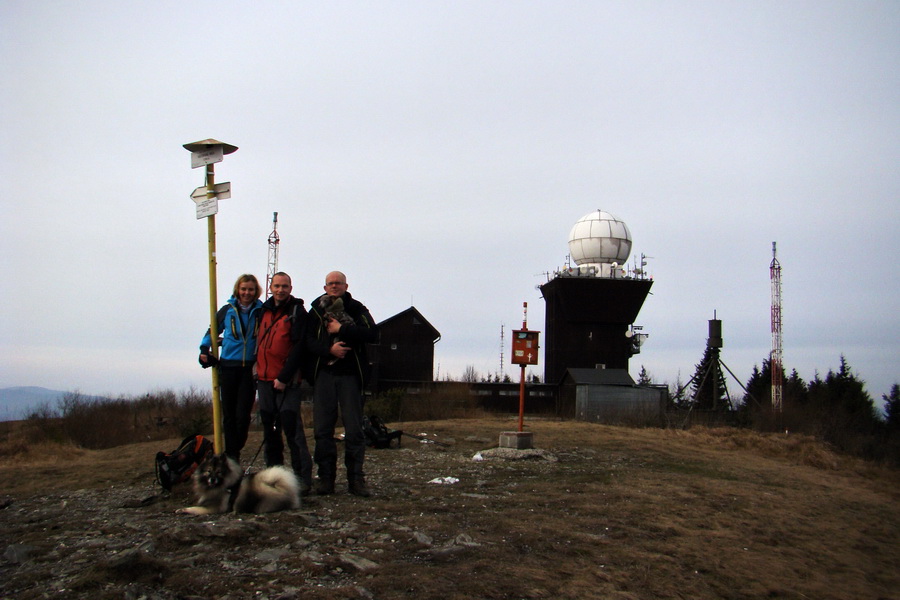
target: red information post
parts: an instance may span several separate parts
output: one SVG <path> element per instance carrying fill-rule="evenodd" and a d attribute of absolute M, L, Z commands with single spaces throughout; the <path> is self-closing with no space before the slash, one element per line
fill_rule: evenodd
<path fill-rule="evenodd" d="M 526 330 L 513 330 L 513 351 L 511 363 L 522 365 L 523 369 L 526 365 L 538 365 L 539 332 Z"/>
<path fill-rule="evenodd" d="M 539 332 L 527 330 L 527 301 L 523 305 L 524 313 L 522 329 L 513 331 L 512 363 L 521 365 L 520 382 L 520 392 L 519 415 L 518 431 L 523 432 L 525 389 L 525 370 L 527 365 L 538 365 Z"/>

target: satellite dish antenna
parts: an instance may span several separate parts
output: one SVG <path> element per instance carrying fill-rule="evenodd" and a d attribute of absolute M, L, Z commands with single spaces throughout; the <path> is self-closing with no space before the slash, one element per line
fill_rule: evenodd
<path fill-rule="evenodd" d="M 625 332 L 626 339 L 627 338 L 631 338 L 634 334 L 632 330 L 630 329 Z"/>

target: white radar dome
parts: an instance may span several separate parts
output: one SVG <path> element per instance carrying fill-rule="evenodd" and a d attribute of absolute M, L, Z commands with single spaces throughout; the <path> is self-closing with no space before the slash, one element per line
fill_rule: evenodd
<path fill-rule="evenodd" d="M 576 222 L 569 235 L 568 247 L 570 256 L 576 265 L 601 265 L 615 263 L 620 266 L 626 262 L 630 254 L 632 246 L 631 235 L 625 223 L 611 214 L 598 209 L 584 216 Z"/>

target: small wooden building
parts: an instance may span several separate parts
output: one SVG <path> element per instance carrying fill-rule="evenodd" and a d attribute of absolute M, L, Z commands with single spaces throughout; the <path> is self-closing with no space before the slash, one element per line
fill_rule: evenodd
<path fill-rule="evenodd" d="M 398 387 L 430 385 L 434 377 L 434 346 L 441 336 L 439 331 L 431 325 L 417 309 L 413 306 L 379 323 L 380 335 L 380 344 L 370 346 L 370 358 L 374 368 L 372 385 L 376 392 Z"/>

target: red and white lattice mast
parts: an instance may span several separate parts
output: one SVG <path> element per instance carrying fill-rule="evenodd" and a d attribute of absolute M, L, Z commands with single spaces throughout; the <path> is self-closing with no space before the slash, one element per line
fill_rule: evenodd
<path fill-rule="evenodd" d="M 271 293 L 270 290 L 271 282 L 274 276 L 278 271 L 277 262 L 278 264 L 278 252 L 280 240 L 277 230 L 277 218 L 278 212 L 273 212 L 273 229 L 268 238 L 268 263 L 265 289 L 266 293 L 266 299 L 268 299 Z"/>
<path fill-rule="evenodd" d="M 776 254 L 776 242 L 772 242 L 772 260 L 770 264 L 771 294 L 771 315 L 772 349 L 770 358 L 771 376 L 771 394 L 773 412 L 780 413 L 782 409 L 783 383 L 782 306 L 781 275 L 781 267 Z"/>

